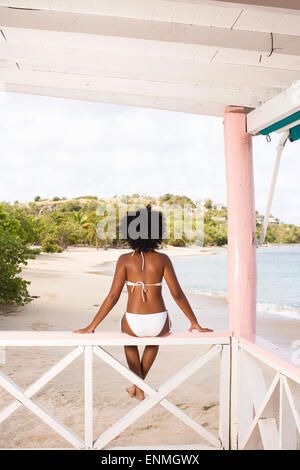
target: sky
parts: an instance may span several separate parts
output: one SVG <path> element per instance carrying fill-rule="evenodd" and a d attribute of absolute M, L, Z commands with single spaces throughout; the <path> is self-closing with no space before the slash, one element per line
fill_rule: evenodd
<path fill-rule="evenodd" d="M 215 202 L 226 204 L 225 162 L 222 118 L 81 101 L 8 93 L 2 93 L 0 101 L 0 134 L 1 138 L 0 177 L 0 201 L 15 202 L 32 201 L 37 194 L 42 198 L 65 197 L 69 198 L 88 195 L 103 197 L 137 193 L 156 197 L 168 193 L 190 196 L 193 200 L 210 198 Z M 283 154 L 271 214 L 285 222 L 300 225 L 299 201 L 300 197 L 300 141 L 292 143 L 288 142 Z M 264 136 L 253 137 L 253 150 L 256 210 L 264 214 L 279 138 L 279 134 L 273 134 L 269 144 Z"/>

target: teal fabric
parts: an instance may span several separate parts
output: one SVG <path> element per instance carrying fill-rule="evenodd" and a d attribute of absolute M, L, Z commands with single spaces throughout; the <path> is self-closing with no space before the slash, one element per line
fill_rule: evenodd
<path fill-rule="evenodd" d="M 300 139 L 300 124 L 296 126 L 291 129 L 290 130 L 290 137 L 291 141 L 295 141 Z"/>
<path fill-rule="evenodd" d="M 297 112 L 291 115 L 286 118 L 281 120 L 262 130 L 259 132 L 263 135 L 267 135 L 290 124 L 300 119 L 300 111 Z"/>

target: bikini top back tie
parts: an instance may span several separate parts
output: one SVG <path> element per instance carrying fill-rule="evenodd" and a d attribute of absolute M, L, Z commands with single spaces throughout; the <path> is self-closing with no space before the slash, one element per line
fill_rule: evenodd
<path fill-rule="evenodd" d="M 147 291 L 147 287 L 145 286 L 153 285 L 158 286 L 162 286 L 162 282 L 158 283 L 147 284 L 141 281 L 134 282 L 126 281 L 127 286 L 128 285 L 131 285 L 132 287 L 131 291 L 135 291 L 134 290 L 136 286 L 141 286 L 141 293 L 143 302 L 146 302 L 145 295 Z M 144 256 L 143 251 L 141 251 L 142 261 L 142 270 L 144 270 L 144 264 L 145 264 L 144 260 Z M 136 251 L 134 249 L 131 256 L 135 256 L 134 255 Z"/>

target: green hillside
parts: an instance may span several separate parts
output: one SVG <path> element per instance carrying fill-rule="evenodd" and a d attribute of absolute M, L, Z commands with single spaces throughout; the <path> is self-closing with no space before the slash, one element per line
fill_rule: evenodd
<path fill-rule="evenodd" d="M 135 194 L 131 196 L 114 197 L 109 199 L 92 196 L 84 196 L 70 199 L 55 197 L 51 200 L 41 198 L 37 196 L 34 201 L 26 203 L 0 203 L 0 305 L 14 304 L 21 305 L 30 301 L 27 289 L 28 282 L 20 278 L 21 266 L 27 263 L 27 259 L 41 252 L 61 252 L 69 246 L 94 246 L 98 248 L 125 247 L 125 241 L 120 238 L 117 230 L 100 239 L 96 235 L 97 225 L 104 219 L 117 228 L 123 210 L 123 216 L 128 207 L 132 210 L 151 203 L 154 208 L 180 208 L 187 207 L 192 221 L 190 235 L 182 234 L 182 216 L 179 210 L 179 216 L 171 218 L 170 235 L 163 241 L 164 245 L 185 246 L 195 243 L 195 222 L 199 207 L 202 208 L 204 233 L 203 246 L 225 246 L 227 242 L 227 208 L 219 204 L 215 204 L 209 199 L 196 202 L 185 196 L 168 194 L 156 198 Z M 279 244 L 291 244 L 300 243 L 300 227 L 290 224 L 281 223 L 278 219 L 271 217 L 266 237 L 266 243 Z M 263 217 L 256 212 L 257 228 L 257 237 L 259 237 Z"/>

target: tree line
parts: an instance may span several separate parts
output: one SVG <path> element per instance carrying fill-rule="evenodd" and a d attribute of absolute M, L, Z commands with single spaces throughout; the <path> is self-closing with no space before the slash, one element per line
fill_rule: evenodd
<path fill-rule="evenodd" d="M 103 219 L 96 210 L 100 207 L 105 210 L 106 205 L 122 203 L 122 198 L 133 207 L 150 203 L 158 207 L 162 205 L 176 205 L 182 207 L 188 203 L 191 208 L 196 207 L 196 203 L 186 196 L 173 195 L 168 193 L 158 198 L 152 198 L 136 194 L 108 199 L 100 199 L 95 196 L 84 196 L 69 200 L 57 196 L 50 200 L 43 200 L 37 195 L 32 202 L 11 204 L 4 202 L 0 204 L 0 305 L 11 304 L 23 305 L 31 300 L 28 291 L 28 282 L 21 278 L 22 266 L 26 265 L 28 259 L 42 252 L 54 253 L 61 252 L 70 246 L 83 245 L 106 249 L 126 246 L 125 241 L 119 238 L 118 231 L 116 236 L 99 239 L 96 231 L 98 223 Z M 210 198 L 203 202 L 204 209 L 203 246 L 227 246 L 227 207 L 214 204 Z M 265 242 L 276 244 L 291 244 L 300 243 L 300 227 L 290 224 L 269 224 Z M 172 235 L 181 221 L 177 220 L 172 222 L 171 236 L 163 240 L 164 245 L 185 246 L 194 242 L 194 238 L 187 238 L 184 234 L 180 239 Z M 261 230 L 261 223 L 257 222 L 257 238 Z"/>

